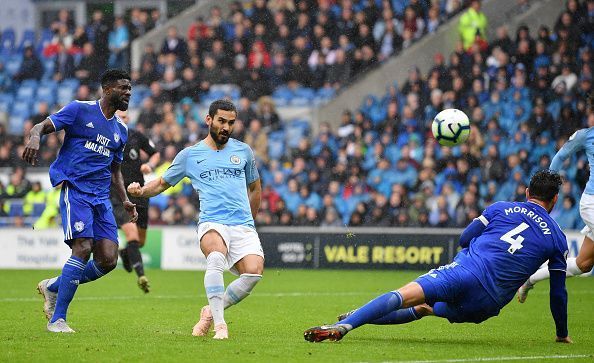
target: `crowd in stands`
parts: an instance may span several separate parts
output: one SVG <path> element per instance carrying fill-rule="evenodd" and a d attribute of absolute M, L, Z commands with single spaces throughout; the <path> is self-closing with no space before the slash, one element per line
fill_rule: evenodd
<path fill-rule="evenodd" d="M 196 105 L 212 85 L 227 81 L 243 86 L 237 98 L 238 118 L 233 136 L 250 144 L 256 155 L 264 189 L 257 225 L 359 226 L 363 225 L 461 227 L 479 215 L 484 207 L 497 200 L 523 200 L 527 180 L 536 169 L 547 167 L 556 150 L 577 128 L 594 126 L 594 114 L 587 109 L 587 95 L 591 92 L 594 0 L 570 0 L 553 28 L 497 28 L 495 38 L 486 39 L 487 20 L 476 22 L 471 17 L 481 17 L 480 2 L 472 1 L 460 23 L 461 41 L 448 57 L 435 53 L 433 68 L 424 75 L 412 65 L 404 85 L 388 84 L 384 97 L 366 96 L 359 107 L 344 111 L 338 130 L 322 124 L 317 134 L 309 136 L 307 124 L 281 121 L 271 94 L 277 87 L 294 82 L 307 87 L 339 87 L 345 76 L 325 79 L 340 62 L 347 62 L 350 74 L 357 74 L 372 63 L 381 61 L 422 34 L 433 31 L 440 21 L 461 7 L 459 1 L 417 1 L 413 0 L 316 2 L 283 0 L 256 0 L 248 10 L 236 5 L 228 19 L 223 19 L 219 8 L 213 8 L 208 19 L 197 19 L 184 38 L 173 26 L 162 46 L 147 45 L 140 70 L 132 72 L 136 88 L 145 86 L 149 89 L 134 126 L 153 140 L 162 154 L 163 163 L 156 171 L 157 176 L 167 168 L 178 151 L 205 136 L 207 131 Z M 199 204 L 189 184 L 182 183 L 165 194 L 150 200 L 149 224 L 192 224 Z M 581 156 L 566 162 L 564 173 L 566 177 L 554 215 L 563 229 L 581 227 L 577 203 L 588 175 L 587 160 Z M 473 122 L 469 141 L 456 148 L 440 147 L 430 135 L 430 123 L 439 110 L 454 107 L 465 111 Z M 0 166 L 18 167 L 9 185 L 1 186 L 0 198 L 10 198 L 18 188 L 21 198 L 32 192 L 20 167 L 23 136 L 13 137 L 0 122 Z M 39 165 L 46 166 L 53 161 L 60 144 L 60 134 L 44 137 Z M 75 73 L 81 82 L 74 99 L 92 99 L 95 95 L 94 81 Z M 51 112 L 47 104 L 41 103 L 36 113 L 25 123 L 24 132 Z M 474 26 L 474 38 L 464 35 Z"/>

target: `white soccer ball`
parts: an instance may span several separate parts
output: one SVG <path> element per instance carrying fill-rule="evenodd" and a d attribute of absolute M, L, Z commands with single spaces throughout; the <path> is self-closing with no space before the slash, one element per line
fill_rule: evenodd
<path fill-rule="evenodd" d="M 432 132 L 435 138 L 441 145 L 448 146 L 455 146 L 464 142 L 468 139 L 470 132 L 470 122 L 468 117 L 464 112 L 457 109 L 445 109 L 436 115 L 432 124 Z"/>

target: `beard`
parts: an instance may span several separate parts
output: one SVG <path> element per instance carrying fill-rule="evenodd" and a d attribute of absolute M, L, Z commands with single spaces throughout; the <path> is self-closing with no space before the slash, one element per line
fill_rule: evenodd
<path fill-rule="evenodd" d="M 117 110 L 124 111 L 126 111 L 128 109 L 129 105 L 130 104 L 118 99 L 116 102 L 116 106 Z"/>
<path fill-rule="evenodd" d="M 220 134 L 212 128 L 210 128 L 209 132 L 216 144 L 223 145 L 227 143 L 229 139 L 230 135 L 222 135 Z"/>

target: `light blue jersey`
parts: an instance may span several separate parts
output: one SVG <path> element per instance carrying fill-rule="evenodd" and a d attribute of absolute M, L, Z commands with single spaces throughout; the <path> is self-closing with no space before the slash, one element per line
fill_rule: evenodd
<path fill-rule="evenodd" d="M 247 186 L 258 180 L 259 176 L 252 150 L 248 145 L 235 139 L 230 138 L 223 150 L 215 151 L 202 141 L 181 151 L 162 177 L 172 187 L 185 177 L 189 178 L 200 199 L 200 206 L 199 223 L 212 222 L 228 225 L 244 225 L 255 228 L 247 192 Z"/>
<path fill-rule="evenodd" d="M 583 129 L 576 131 L 556 154 L 551 162 L 550 169 L 556 171 L 560 171 L 565 160 L 575 153 L 581 150 L 585 151 L 589 163 L 591 167 L 594 166 L 594 127 Z M 594 195 L 594 173 L 591 172 L 589 180 L 586 185 L 584 193 L 591 195 Z"/>

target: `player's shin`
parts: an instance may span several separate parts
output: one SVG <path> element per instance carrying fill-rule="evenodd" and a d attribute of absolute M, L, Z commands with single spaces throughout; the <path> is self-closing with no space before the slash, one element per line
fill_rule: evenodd
<path fill-rule="evenodd" d="M 130 264 L 134 269 L 136 273 L 139 277 L 144 275 L 144 270 L 141 252 L 140 249 L 140 245 L 138 241 L 132 240 L 134 241 L 129 241 L 126 248 Z"/>
<path fill-rule="evenodd" d="M 106 274 L 107 273 L 98 266 L 94 260 L 90 260 L 86 265 L 81 279 L 80 282 L 82 284 L 96 280 L 100 278 Z"/>
<path fill-rule="evenodd" d="M 393 311 L 382 317 L 371 322 L 370 324 L 381 325 L 387 325 L 404 324 L 421 319 L 424 316 L 415 310 L 415 307 L 411 307 L 409 308 L 401 309 Z"/>
<path fill-rule="evenodd" d="M 349 331 L 362 325 L 370 323 L 392 312 L 401 308 L 403 300 L 401 294 L 397 291 L 391 291 L 376 298 L 365 305 L 358 309 L 351 315 L 339 323 L 339 325 L 343 326 Z"/>
<path fill-rule="evenodd" d="M 61 318 L 62 319 L 66 320 L 67 309 L 77 289 L 85 268 L 85 261 L 73 255 L 68 259 L 63 268 L 60 280 L 59 290 L 54 313 L 50 321 L 52 323 Z"/>
<path fill-rule="evenodd" d="M 207 266 L 204 278 L 204 284 L 215 326 L 222 323 L 225 323 L 224 318 L 224 305 L 223 301 L 225 289 L 224 284 L 223 273 L 227 264 L 226 259 L 223 253 L 215 251 L 210 253 L 207 258 Z"/>
<path fill-rule="evenodd" d="M 252 274 L 244 273 L 246 274 L 241 274 L 239 278 L 230 283 L 225 292 L 224 297 L 224 309 L 227 309 L 229 307 L 238 303 L 249 295 L 255 286 L 261 279 L 263 275 L 256 274 Z"/>

